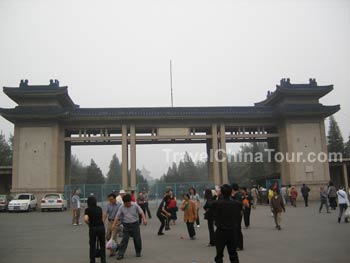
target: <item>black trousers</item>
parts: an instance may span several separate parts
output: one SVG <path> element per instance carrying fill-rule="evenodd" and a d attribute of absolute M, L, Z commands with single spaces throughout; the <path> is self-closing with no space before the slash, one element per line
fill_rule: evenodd
<path fill-rule="evenodd" d="M 330 206 L 334 211 L 336 209 L 337 205 L 336 197 L 329 197 L 329 202 Z"/>
<path fill-rule="evenodd" d="M 129 223 L 131 224 L 123 223 L 123 236 L 122 241 L 121 241 L 119 250 L 118 255 L 123 256 L 124 256 L 125 252 L 127 248 L 130 236 L 132 236 L 133 237 L 136 254 L 140 254 L 142 249 L 142 243 L 140 230 L 140 226 L 138 222 L 134 222 L 136 223 Z"/>
<path fill-rule="evenodd" d="M 238 255 L 236 249 L 236 237 L 237 231 L 233 230 L 229 231 L 230 230 L 225 230 L 217 229 L 216 232 L 216 253 L 215 262 L 218 263 L 223 263 L 223 255 L 225 247 L 227 247 L 228 252 L 230 260 L 231 263 L 239 263 L 239 260 Z"/>
<path fill-rule="evenodd" d="M 305 205 L 307 208 L 308 204 L 308 195 L 304 195 L 306 196 L 303 196 Z"/>
<path fill-rule="evenodd" d="M 96 255 L 96 246 L 97 240 L 98 240 L 101 253 L 101 263 L 105 263 L 106 261 L 106 253 L 105 246 L 106 248 L 105 239 L 105 227 L 103 226 L 99 226 L 97 227 L 90 227 L 89 230 L 89 242 L 90 248 L 89 253 L 90 259 L 90 263 L 95 263 Z"/>
<path fill-rule="evenodd" d="M 195 236 L 196 234 L 194 226 L 194 222 L 186 222 L 188 233 L 191 238 Z"/>
<path fill-rule="evenodd" d="M 151 218 L 152 218 L 151 213 L 149 208 L 149 204 L 147 201 L 144 205 L 146 213 L 145 211 L 145 216 L 147 211 L 147 213 L 148 217 Z"/>
<path fill-rule="evenodd" d="M 163 231 L 166 225 L 168 224 L 167 222 L 168 220 L 169 222 L 168 217 L 161 213 L 158 213 L 157 216 L 159 220 L 161 223 L 161 225 L 158 231 L 158 234 L 163 233 Z"/>
<path fill-rule="evenodd" d="M 250 208 L 246 208 L 243 210 L 243 214 L 245 227 L 249 227 L 250 225 L 250 220 L 251 208 L 249 207 Z"/>
<path fill-rule="evenodd" d="M 215 237 L 214 224 L 214 220 L 212 219 L 208 219 L 207 221 L 208 225 L 209 235 L 209 244 L 214 246 L 215 244 Z"/>
<path fill-rule="evenodd" d="M 235 246 L 241 250 L 243 250 L 243 237 L 241 225 L 242 223 L 242 217 L 240 217 L 240 220 L 239 225 L 236 230 L 236 238 L 234 238 L 238 241 L 236 243 L 237 245 L 238 246 Z"/>

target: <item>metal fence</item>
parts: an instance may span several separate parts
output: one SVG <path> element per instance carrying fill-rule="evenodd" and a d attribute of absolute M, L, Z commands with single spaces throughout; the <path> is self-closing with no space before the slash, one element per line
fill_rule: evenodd
<path fill-rule="evenodd" d="M 174 194 L 178 199 L 182 199 L 183 194 L 188 193 L 188 189 L 191 187 L 195 188 L 200 197 L 203 198 L 204 192 L 207 188 L 213 188 L 215 183 L 209 182 L 179 182 L 177 183 L 168 183 L 146 184 L 138 184 L 136 188 L 136 195 L 140 192 L 144 191 L 148 192 L 149 201 L 153 203 L 158 204 L 163 197 L 166 191 L 170 189 L 172 190 Z M 79 184 L 75 185 L 66 185 L 64 189 L 64 194 L 69 201 L 75 190 L 80 189 L 80 196 L 83 200 L 87 198 L 91 195 L 94 195 L 98 202 L 103 202 L 107 200 L 107 195 L 114 191 L 118 193 L 122 188 L 120 184 Z"/>

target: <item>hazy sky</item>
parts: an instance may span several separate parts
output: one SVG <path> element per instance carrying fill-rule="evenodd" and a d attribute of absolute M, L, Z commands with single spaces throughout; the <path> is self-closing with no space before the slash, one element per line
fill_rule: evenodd
<path fill-rule="evenodd" d="M 325 105 L 341 104 L 342 110 L 335 115 L 346 139 L 349 134 L 350 107 L 349 103 L 350 63 L 350 0 L 267 0 L 263 1 L 235 0 L 102 0 L 98 1 L 86 0 L 0 0 L 0 86 L 18 86 L 20 79 L 29 79 L 30 84 L 47 84 L 51 78 L 59 79 L 62 85 L 68 85 L 70 95 L 74 101 L 82 107 L 157 106 L 169 106 L 169 60 L 173 59 L 174 106 L 196 106 L 219 105 L 231 106 L 250 105 L 265 98 L 267 90 L 273 90 L 281 78 L 288 77 L 295 83 L 307 82 L 310 77 L 316 78 L 320 85 L 334 84 L 334 91 L 322 100 Z M 176 146 L 138 146 L 137 165 L 140 169 L 144 164 L 157 178 L 169 167 L 161 148 L 195 152 L 204 151 L 204 145 L 180 145 Z M 101 146 L 97 147 L 74 147 L 73 151 L 83 162 L 87 163 L 93 157 L 106 173 L 113 152 L 120 154 L 120 146 Z M 0 129 L 7 135 L 13 132 L 13 125 L 0 116 Z M 12 107 L 16 105 L 0 91 L 0 107 Z"/>

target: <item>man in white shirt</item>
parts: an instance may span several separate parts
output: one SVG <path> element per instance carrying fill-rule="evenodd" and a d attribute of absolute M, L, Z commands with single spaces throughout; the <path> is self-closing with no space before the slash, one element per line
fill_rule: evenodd
<path fill-rule="evenodd" d="M 349 205 L 349 200 L 346 192 L 344 189 L 344 187 L 340 186 L 339 190 L 337 192 L 338 202 L 339 206 L 339 210 L 338 223 L 342 222 L 341 221 L 341 219 L 344 213 L 348 207 Z M 345 217 L 345 223 L 348 223 L 348 219 L 349 218 Z"/>
<path fill-rule="evenodd" d="M 126 194 L 125 190 L 121 190 L 120 189 L 119 194 L 116 199 L 117 203 L 123 204 L 123 198 L 125 195 Z"/>

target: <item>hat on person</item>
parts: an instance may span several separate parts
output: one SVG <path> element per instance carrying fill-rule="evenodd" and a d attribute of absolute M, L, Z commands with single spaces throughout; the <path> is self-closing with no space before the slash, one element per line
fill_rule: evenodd
<path fill-rule="evenodd" d="M 119 194 L 125 194 L 126 193 L 125 190 L 120 190 Z"/>

